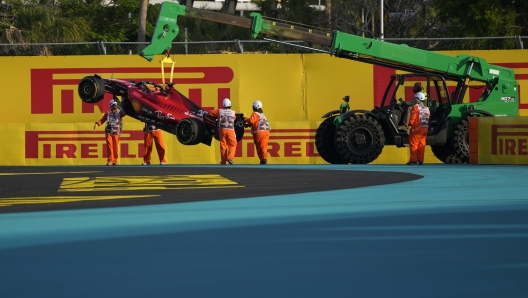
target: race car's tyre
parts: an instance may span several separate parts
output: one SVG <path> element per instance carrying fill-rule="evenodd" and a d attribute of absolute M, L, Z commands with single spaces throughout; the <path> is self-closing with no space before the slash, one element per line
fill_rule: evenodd
<path fill-rule="evenodd" d="M 456 158 L 460 159 L 462 163 L 469 163 L 469 122 L 467 118 L 461 120 L 456 126 L 453 132 L 452 143 L 453 148 Z M 455 162 L 450 162 L 453 163 Z"/>
<path fill-rule="evenodd" d="M 192 118 L 185 118 L 178 123 L 176 127 L 176 135 L 179 142 L 185 145 L 195 145 L 200 143 L 203 138 L 205 134 L 205 128 L 203 123 L 199 120 Z"/>
<path fill-rule="evenodd" d="M 91 104 L 96 103 L 100 101 L 104 98 L 105 88 L 104 81 L 100 77 L 96 76 L 87 76 L 82 79 L 78 85 L 78 93 L 82 101 Z"/>
<path fill-rule="evenodd" d="M 338 153 L 335 146 L 335 127 L 334 120 L 336 116 L 331 117 L 327 118 L 321 123 L 316 132 L 315 139 L 315 145 L 318 152 L 321 157 L 327 162 L 331 164 L 345 164 L 348 162 L 342 158 Z"/>
<path fill-rule="evenodd" d="M 245 123 L 242 114 L 238 114 L 236 117 L 234 125 L 235 127 L 235 133 L 237 142 L 238 142 L 243 138 L 244 134 L 244 125 Z"/>
<path fill-rule="evenodd" d="M 130 115 L 135 115 L 136 113 L 134 109 L 131 104 L 129 99 L 123 96 L 123 98 L 121 102 L 120 108 L 125 114 Z"/>
<path fill-rule="evenodd" d="M 237 142 L 239 142 L 241 141 L 243 137 L 245 132 L 244 129 L 244 119 L 242 115 L 242 114 L 237 115 L 234 125 L 235 134 Z M 217 130 L 216 132 L 213 136 L 215 140 L 219 141 L 219 134 Z"/>
<path fill-rule="evenodd" d="M 336 131 L 335 146 L 337 151 L 342 158 L 350 163 L 357 164 L 365 164 L 374 161 L 381 153 L 383 149 L 385 141 L 384 131 L 381 126 L 375 118 L 367 114 L 356 114 L 344 119 Z"/>
<path fill-rule="evenodd" d="M 463 163 L 462 160 L 457 157 L 452 148 L 451 142 L 449 141 L 442 145 L 431 145 L 431 148 L 434 155 L 441 161 L 445 163 Z"/>

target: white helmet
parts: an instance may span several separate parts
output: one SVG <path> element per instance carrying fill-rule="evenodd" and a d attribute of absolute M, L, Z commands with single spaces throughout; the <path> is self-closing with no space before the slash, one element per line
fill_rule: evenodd
<path fill-rule="evenodd" d="M 261 109 L 262 108 L 262 104 L 261 101 L 256 100 L 255 102 L 254 100 L 253 106 L 252 104 L 253 108 L 257 109 Z"/>
<path fill-rule="evenodd" d="M 113 107 L 111 106 L 116 105 L 117 107 L 118 102 L 117 104 L 117 100 L 116 102 L 113 98 L 110 102 L 110 107 Z"/>
<path fill-rule="evenodd" d="M 425 96 L 423 92 L 417 92 L 415 95 L 415 99 L 417 99 L 421 101 L 425 101 Z"/>
<path fill-rule="evenodd" d="M 229 98 L 225 98 L 224 100 L 223 98 L 223 106 L 224 108 L 231 107 L 231 102 Z"/>

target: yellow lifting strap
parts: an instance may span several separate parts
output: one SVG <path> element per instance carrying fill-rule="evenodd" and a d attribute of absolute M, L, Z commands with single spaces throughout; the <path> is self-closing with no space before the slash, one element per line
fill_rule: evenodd
<path fill-rule="evenodd" d="M 173 60 L 170 58 L 170 54 L 166 53 L 164 58 L 161 60 L 160 61 L 161 66 L 162 82 L 164 84 L 169 83 L 173 83 L 173 79 L 174 65 L 175 64 Z M 171 65 L 170 81 L 168 82 L 165 81 L 164 65 L 170 63 Z"/>

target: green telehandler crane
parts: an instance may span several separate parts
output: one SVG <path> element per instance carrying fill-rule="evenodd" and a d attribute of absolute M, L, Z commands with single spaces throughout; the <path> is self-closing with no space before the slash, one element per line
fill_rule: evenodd
<path fill-rule="evenodd" d="M 323 49 L 307 48 L 315 51 L 328 53 L 333 56 L 396 69 L 406 73 L 392 75 L 379 106 L 370 111 L 353 109 L 341 114 L 339 110 L 333 110 L 323 115 L 324 120 L 317 130 L 315 138 L 316 147 L 321 157 L 327 162 L 337 164 L 344 163 L 363 164 L 372 162 L 380 155 L 385 145 L 408 146 L 409 142 L 408 132 L 404 119 L 409 106 L 402 98 L 406 87 L 418 82 L 422 84 L 431 113 L 427 143 L 436 157 L 444 163 L 469 163 L 469 117 L 517 116 L 519 100 L 518 86 L 512 69 L 490 64 L 483 58 L 466 55 L 451 56 L 350 34 L 338 31 L 331 32 L 292 25 L 286 22 L 265 19 L 261 14 L 254 12 L 248 18 L 199 9 L 171 2 L 163 2 L 151 43 L 138 54 L 151 62 L 155 54 L 168 54 L 179 31 L 176 19 L 180 16 L 201 19 L 247 28 L 255 38 L 265 35 L 270 35 L 322 45 Z M 482 91 L 478 101 L 467 103 L 462 102 L 468 89 L 478 87 L 470 86 L 470 82 L 478 82 Z M 293 46 L 297 45 L 264 37 L 264 39 Z"/>

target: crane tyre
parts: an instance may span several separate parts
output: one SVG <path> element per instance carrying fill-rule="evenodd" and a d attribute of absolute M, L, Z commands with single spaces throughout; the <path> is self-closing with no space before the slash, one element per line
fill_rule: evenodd
<path fill-rule="evenodd" d="M 452 148 L 451 141 L 450 143 L 449 141 L 442 145 L 431 145 L 431 148 L 433 153 L 438 159 L 444 163 L 463 163 L 462 160 L 457 157 Z"/>
<path fill-rule="evenodd" d="M 319 126 L 316 132 L 315 139 L 315 145 L 318 152 L 321 157 L 327 162 L 331 164 L 344 164 L 349 163 L 340 156 L 336 149 L 335 144 L 335 132 L 336 130 L 334 122 L 336 116 L 331 116 L 333 117 L 326 118 Z"/>
<path fill-rule="evenodd" d="M 376 119 L 370 115 L 366 114 L 354 114 L 343 120 L 340 126 L 336 130 L 335 146 L 340 156 L 350 163 L 357 164 L 366 164 L 375 160 L 381 153 L 383 149 L 385 141 L 384 131 Z"/>
<path fill-rule="evenodd" d="M 123 98 L 120 105 L 120 108 L 125 114 L 130 115 L 135 115 L 136 113 L 129 99 L 124 96 L 123 97 Z"/>
<path fill-rule="evenodd" d="M 455 156 L 458 159 L 463 163 L 469 163 L 469 122 L 467 118 L 464 118 L 458 123 L 453 131 L 452 144 Z"/>

